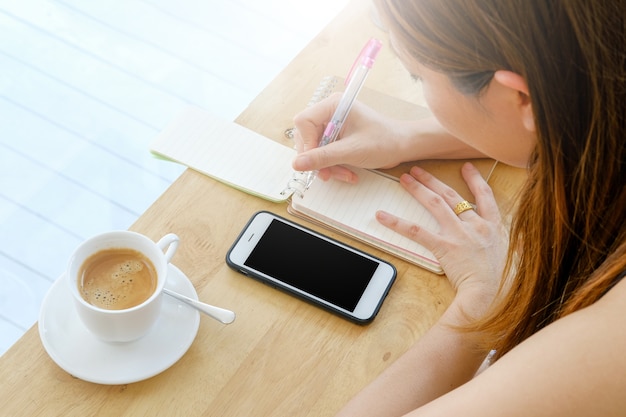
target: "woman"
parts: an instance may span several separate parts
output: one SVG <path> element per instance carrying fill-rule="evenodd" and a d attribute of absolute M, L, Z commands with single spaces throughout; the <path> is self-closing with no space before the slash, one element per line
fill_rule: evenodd
<path fill-rule="evenodd" d="M 319 149 L 316 144 L 337 103 L 336 96 L 308 109 L 295 118 L 298 155 L 292 165 L 299 170 L 320 170 L 319 178 L 327 179 L 332 176 L 352 183 L 359 180 L 340 163 L 370 168 L 393 166 L 401 162 L 420 159 L 488 157 L 528 169 L 528 176 L 510 232 L 504 229 L 490 188 L 470 162 L 462 167 L 463 176 L 475 198 L 476 210 L 454 211 L 462 197 L 422 169 L 414 168 L 400 179 L 403 187 L 434 214 L 442 227 L 437 235 L 391 213 L 377 212 L 377 221 L 427 247 L 437 256 L 457 294 L 439 322 L 407 352 L 347 405 L 340 416 L 560 416 L 626 416 L 626 326 L 623 322 L 626 311 L 626 255 L 626 5 L 624 0 L 379 0 L 379 10 L 390 33 L 390 43 L 407 69 L 423 83 L 424 96 L 435 118 L 426 122 L 395 122 L 361 105 L 354 106 L 339 141 Z M 475 373 L 489 350 L 496 349 L 491 366 L 482 373 Z"/>

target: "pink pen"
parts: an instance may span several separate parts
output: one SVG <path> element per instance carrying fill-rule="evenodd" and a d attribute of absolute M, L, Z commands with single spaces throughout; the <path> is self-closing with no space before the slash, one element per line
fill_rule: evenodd
<path fill-rule="evenodd" d="M 335 141 L 363 85 L 379 51 L 383 44 L 377 39 L 370 39 L 361 51 L 353 65 L 346 79 L 346 88 L 337 107 L 320 140 L 319 147 L 324 146 Z M 317 171 L 310 171 L 307 176 L 306 189 L 310 186 L 317 174 Z"/>

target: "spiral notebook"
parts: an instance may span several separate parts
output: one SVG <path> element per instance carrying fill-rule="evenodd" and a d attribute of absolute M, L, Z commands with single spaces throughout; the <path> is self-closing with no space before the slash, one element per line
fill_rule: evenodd
<path fill-rule="evenodd" d="M 359 177 L 359 183 L 355 185 L 333 180 L 326 181 L 316 180 L 305 191 L 304 180 L 306 173 L 294 172 L 291 163 L 296 154 L 295 149 L 283 145 L 233 122 L 223 120 L 203 110 L 196 108 L 188 108 L 155 139 L 150 150 L 158 156 L 173 160 L 247 193 L 275 202 L 290 202 L 288 209 L 290 213 L 333 229 L 436 273 L 443 273 L 438 261 L 429 251 L 417 243 L 386 228 L 375 221 L 376 210 L 384 210 L 405 218 L 413 219 L 423 227 L 436 231 L 439 227 L 432 215 L 401 187 L 397 180 L 376 171 L 354 168 Z"/>

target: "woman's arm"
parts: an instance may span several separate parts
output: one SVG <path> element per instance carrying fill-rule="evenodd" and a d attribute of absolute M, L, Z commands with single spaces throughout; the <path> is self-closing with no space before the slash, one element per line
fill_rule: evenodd
<path fill-rule="evenodd" d="M 563 318 L 548 326 L 505 355 L 488 369 L 473 380 L 444 396 L 409 414 L 413 417 L 423 416 L 506 417 L 596 417 L 624 416 L 626 412 L 626 280 L 623 280 L 597 302 L 591 306 Z"/>
<path fill-rule="evenodd" d="M 462 198 L 452 189 L 422 169 L 415 168 L 400 178 L 401 185 L 433 214 L 440 225 L 440 229 L 436 234 L 420 227 L 409 219 L 402 219 L 390 213 L 379 212 L 376 217 L 382 224 L 422 244 L 436 255 L 456 292 L 455 298 L 440 320 L 410 349 L 378 378 L 349 403 L 339 416 L 399 416 L 431 401 L 465 383 L 473 377 L 488 352 L 477 347 L 476 340 L 479 335 L 457 329 L 467 324 L 472 317 L 480 317 L 487 311 L 497 293 L 503 272 L 507 248 L 506 231 L 502 225 L 498 209 L 490 189 L 476 168 L 471 164 L 464 164 L 462 174 L 475 198 L 477 211 L 472 210 L 456 215 L 452 209 Z"/>
<path fill-rule="evenodd" d="M 456 298 L 437 323 L 422 336 L 420 340 L 347 404 L 337 417 L 400 416 L 419 407 L 461 385 L 471 379 L 488 353 L 475 347 L 476 334 L 458 331 L 452 327 L 465 322 L 467 313 L 476 313 L 491 301 L 485 301 L 479 293 L 473 294 L 467 293 Z"/>
<path fill-rule="evenodd" d="M 366 168 L 390 168 L 403 162 L 427 159 L 443 159 L 479 158 L 485 156 L 448 133 L 435 118 L 430 118 L 413 121 L 401 121 L 383 115 L 359 102 L 355 103 L 342 130 L 340 140 L 318 149 L 318 144 L 327 123 L 330 119 L 337 104 L 338 96 L 333 96 L 305 110 L 294 118 L 296 147 L 299 153 L 292 163 L 294 169 L 301 171 L 320 170 L 320 177 L 326 179 L 332 176 L 348 182 L 356 181 L 354 174 L 339 165 L 344 164 Z"/>

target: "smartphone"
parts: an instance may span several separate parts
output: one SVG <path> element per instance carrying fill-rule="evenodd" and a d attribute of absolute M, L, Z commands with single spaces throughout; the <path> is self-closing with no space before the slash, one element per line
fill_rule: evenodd
<path fill-rule="evenodd" d="M 253 215 L 226 255 L 226 262 L 233 269 L 303 299 L 360 324 L 370 323 L 378 312 L 396 277 L 396 268 L 389 263 L 275 214 L 265 211 L 261 211 Z"/>

